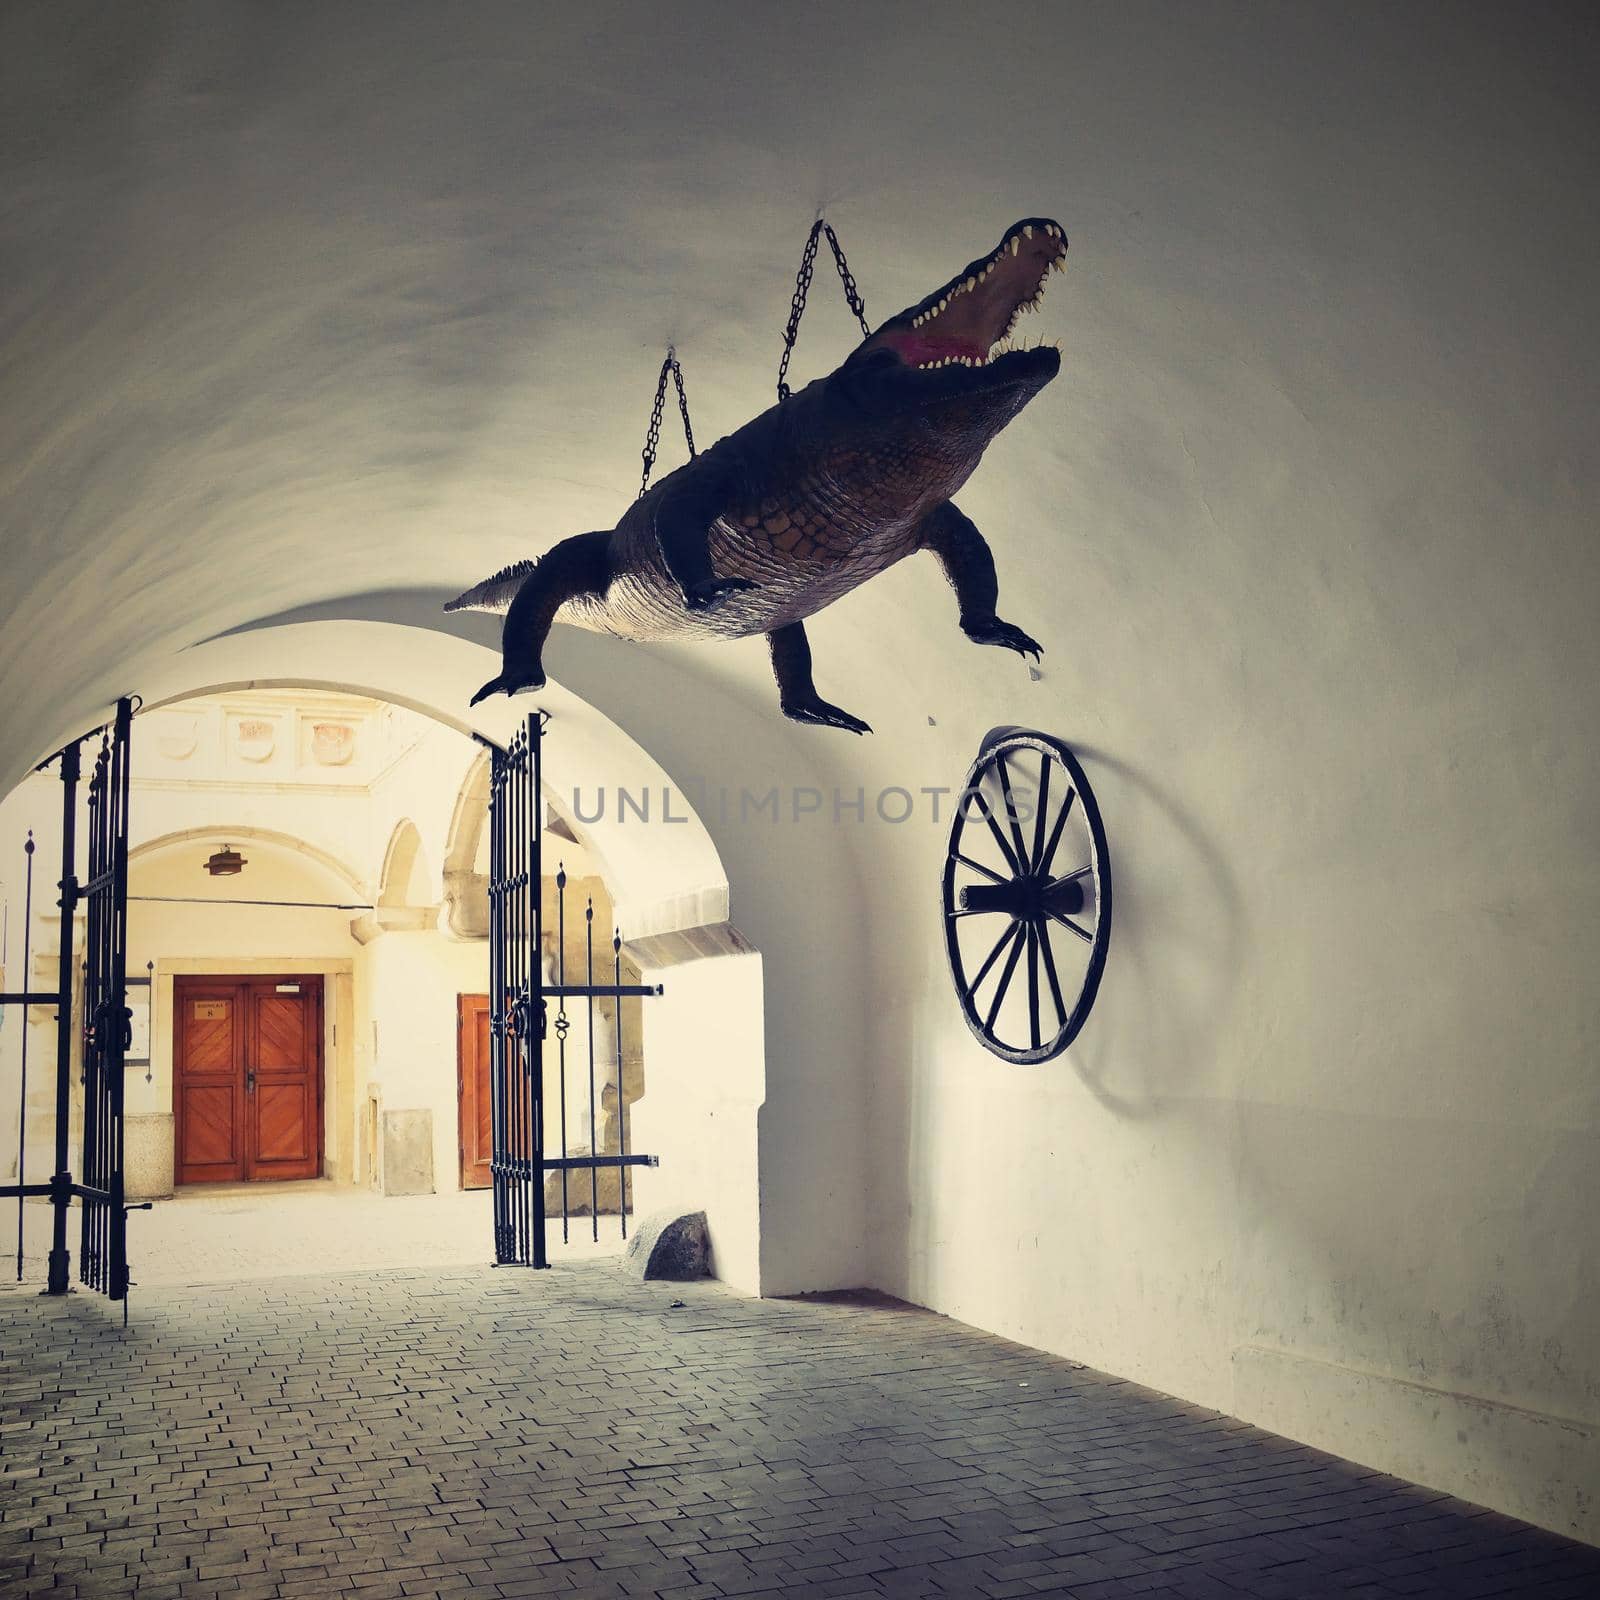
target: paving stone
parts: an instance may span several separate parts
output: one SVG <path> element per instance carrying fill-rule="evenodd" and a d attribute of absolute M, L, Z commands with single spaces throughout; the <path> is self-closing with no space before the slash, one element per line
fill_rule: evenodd
<path fill-rule="evenodd" d="M 62 1302 L 0 1292 L 0 1596 L 131 1596 L 135 1600 L 405 1600 L 412 1596 L 603 1600 L 930 1600 L 1051 1596 L 1162 1599 L 1600 1594 L 1600 1553 L 1133 1385 L 869 1295 L 752 1303 L 710 1284 L 640 1284 L 595 1261 L 513 1278 L 461 1265 L 138 1291 L 126 1333 L 115 1309 L 84 1294 Z"/>

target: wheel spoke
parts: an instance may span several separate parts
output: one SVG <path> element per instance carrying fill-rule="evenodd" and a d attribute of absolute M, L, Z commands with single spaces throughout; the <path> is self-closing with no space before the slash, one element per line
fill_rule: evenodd
<path fill-rule="evenodd" d="M 1093 933 L 1074 922 L 1061 913 L 1047 910 L 1048 916 L 1068 929 L 1085 942 L 1093 943 L 1094 937 Z"/>
<path fill-rule="evenodd" d="M 1005 800 L 1006 814 L 1019 867 L 1028 860 L 1028 853 L 1024 840 L 1011 785 L 1008 765 L 1004 754 L 1000 754 L 995 758 L 1002 792 Z"/>
<path fill-rule="evenodd" d="M 1053 827 L 1049 841 L 1042 856 L 1035 864 L 1034 870 L 1041 873 L 1048 870 L 1052 861 L 1067 819 L 1076 797 L 1076 790 L 1069 787 L 1066 799 Z"/>
<path fill-rule="evenodd" d="M 1081 867 L 1071 872 L 1052 879 L 1046 888 L 1046 892 L 1091 875 L 1094 869 L 1092 863 Z"/>
<path fill-rule="evenodd" d="M 947 910 L 946 917 L 953 920 L 971 916 L 1003 914 L 1009 916 L 1013 914 L 1008 907 L 994 906 L 992 907 L 954 907 Z"/>
<path fill-rule="evenodd" d="M 987 866 L 967 856 L 959 851 L 953 851 L 953 856 L 955 860 L 980 873 L 997 883 L 1005 883 L 1011 881 L 1002 874 L 996 872 Z"/>
<path fill-rule="evenodd" d="M 1039 941 L 1052 998 L 1058 1013 L 1058 1027 L 1065 1024 L 1068 1014 L 1064 1001 L 1050 941 L 1048 929 L 1041 925 L 1039 929 Z"/>
<path fill-rule="evenodd" d="M 1018 876 L 1022 875 L 1022 867 L 1006 838 L 995 821 L 986 797 L 979 790 L 971 790 L 970 801 L 976 803 L 1013 875 Z"/>
<path fill-rule="evenodd" d="M 1018 936 L 1013 942 L 999 981 L 998 986 L 985 1021 L 985 1030 L 992 1033 L 993 1025 L 1005 996 L 1025 942 L 1024 938 Z M 1013 929 L 1020 933 L 1023 924 L 1013 923 Z"/>
<path fill-rule="evenodd" d="M 1028 976 L 1028 996 L 1030 1025 L 1031 1047 L 1037 1049 L 1041 1042 L 1039 994 L 1039 932 L 1037 923 L 1031 919 L 1027 922 Z"/>
<path fill-rule="evenodd" d="M 1047 754 L 1040 754 L 1040 784 L 1038 796 L 1038 808 L 1036 812 L 1032 854 L 1029 859 L 1030 869 L 1036 873 L 1040 870 L 1050 785 L 1050 776 L 1053 763 Z"/>
<path fill-rule="evenodd" d="M 1013 921 L 1000 936 L 973 980 L 966 988 L 965 997 L 968 1002 L 972 1002 L 977 990 L 1007 943 L 1011 940 L 1016 931 L 1017 924 Z"/>

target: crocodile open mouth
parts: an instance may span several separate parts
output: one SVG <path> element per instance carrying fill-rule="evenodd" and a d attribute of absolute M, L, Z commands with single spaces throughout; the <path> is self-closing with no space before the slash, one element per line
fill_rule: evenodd
<path fill-rule="evenodd" d="M 983 368 L 1031 348 L 1013 344 L 1012 337 L 1021 315 L 1038 307 L 1051 272 L 1064 270 L 1068 242 L 1059 224 L 1049 219 L 1029 218 L 1011 226 L 993 252 L 973 262 L 948 283 L 886 324 L 867 345 L 892 349 L 906 366 L 925 371 L 955 366 Z"/>

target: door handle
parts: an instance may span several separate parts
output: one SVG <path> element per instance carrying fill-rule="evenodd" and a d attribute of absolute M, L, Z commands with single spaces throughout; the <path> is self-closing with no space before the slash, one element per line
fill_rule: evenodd
<path fill-rule="evenodd" d="M 247 1068 L 246 1075 L 246 1088 L 248 1093 L 254 1093 L 256 1084 L 256 1077 L 254 1069 Z"/>

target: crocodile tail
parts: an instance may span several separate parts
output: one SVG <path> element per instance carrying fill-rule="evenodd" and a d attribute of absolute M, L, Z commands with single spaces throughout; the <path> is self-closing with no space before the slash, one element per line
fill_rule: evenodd
<path fill-rule="evenodd" d="M 478 610 L 499 613 L 505 612 L 523 583 L 533 572 L 537 564 L 534 560 L 525 559 L 506 566 L 445 604 L 444 611 Z"/>

